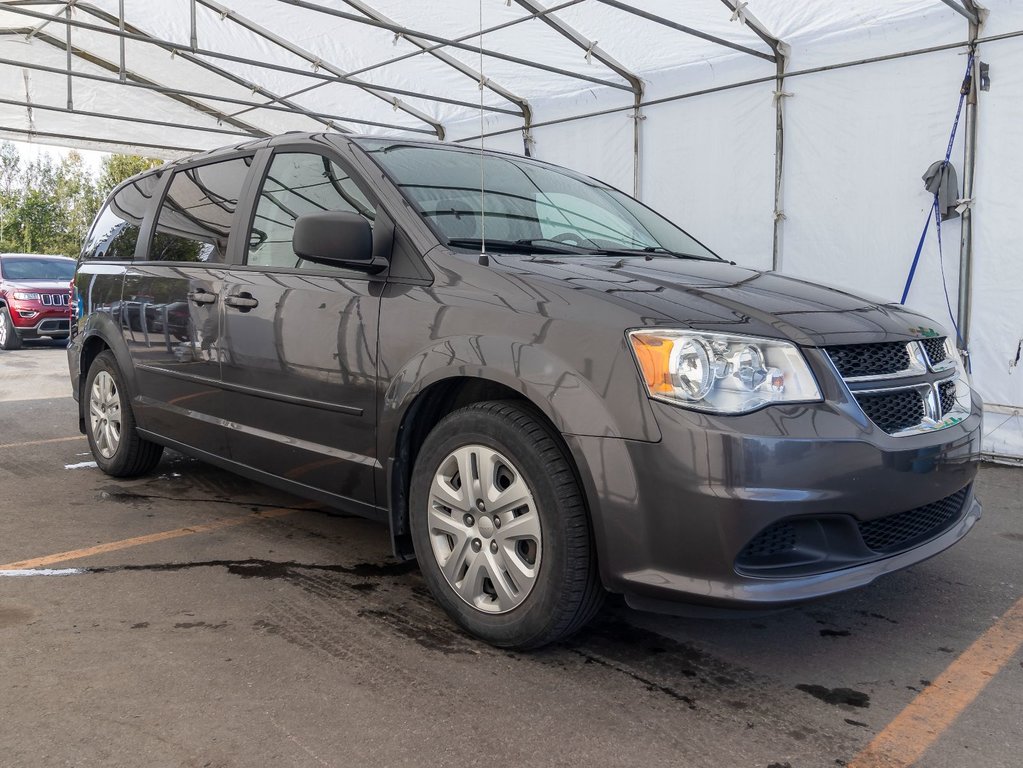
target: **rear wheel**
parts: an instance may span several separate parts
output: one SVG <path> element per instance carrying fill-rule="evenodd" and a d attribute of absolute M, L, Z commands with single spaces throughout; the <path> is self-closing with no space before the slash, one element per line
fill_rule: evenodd
<path fill-rule="evenodd" d="M 5 350 L 16 350 L 21 348 L 21 340 L 18 335 L 7 307 L 0 307 L 0 349 Z"/>
<path fill-rule="evenodd" d="M 87 435 L 91 450 L 99 468 L 109 475 L 117 477 L 133 477 L 147 473 L 155 467 L 161 458 L 163 447 L 142 438 L 137 434 L 135 421 L 123 382 L 123 377 L 111 352 L 103 351 L 92 361 L 86 381 L 85 396 Z"/>
<path fill-rule="evenodd" d="M 458 624 L 481 639 L 501 647 L 535 648 L 565 637 L 582 627 L 600 607 L 604 592 L 599 580 L 584 500 L 567 457 L 549 426 L 531 410 L 516 403 L 491 401 L 474 404 L 446 416 L 428 436 L 415 463 L 410 497 L 412 536 L 420 566 L 433 595 Z"/>

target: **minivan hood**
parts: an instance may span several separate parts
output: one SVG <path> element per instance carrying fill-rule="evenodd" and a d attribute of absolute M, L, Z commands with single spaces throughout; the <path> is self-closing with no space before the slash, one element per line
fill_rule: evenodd
<path fill-rule="evenodd" d="M 610 302 L 633 305 L 642 317 L 642 324 L 674 324 L 696 329 L 789 339 L 799 344 L 811 346 L 834 344 L 906 340 L 943 332 L 932 320 L 898 305 L 862 297 L 844 291 L 775 273 L 746 269 L 726 263 L 662 257 L 607 257 L 499 256 L 499 263 L 515 267 L 517 272 L 560 281 L 570 280 L 572 287 L 602 294 Z"/>

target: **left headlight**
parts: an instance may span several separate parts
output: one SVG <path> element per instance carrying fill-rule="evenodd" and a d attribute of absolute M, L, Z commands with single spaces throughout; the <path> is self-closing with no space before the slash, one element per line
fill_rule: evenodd
<path fill-rule="evenodd" d="M 692 409 L 723 414 L 741 414 L 774 403 L 812 402 L 822 400 L 819 388 L 802 354 L 794 344 L 778 340 L 695 331 L 648 328 L 627 332 L 650 397 Z"/>
<path fill-rule="evenodd" d="M 13 293 L 14 300 L 19 300 L 26 301 L 33 300 L 40 300 L 40 294 L 36 292 L 23 292 L 17 291 Z"/>

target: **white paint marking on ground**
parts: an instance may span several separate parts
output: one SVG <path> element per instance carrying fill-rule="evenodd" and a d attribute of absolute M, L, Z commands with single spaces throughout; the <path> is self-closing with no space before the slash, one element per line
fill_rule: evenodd
<path fill-rule="evenodd" d="M 59 569 L 44 569 L 26 569 L 0 570 L 0 577 L 16 577 L 39 576 L 64 576 L 80 574 L 85 572 L 84 569 L 75 568 Z"/>
<path fill-rule="evenodd" d="M 73 464 L 65 464 L 63 468 L 67 469 L 95 468 L 99 467 L 95 461 L 86 461 Z"/>

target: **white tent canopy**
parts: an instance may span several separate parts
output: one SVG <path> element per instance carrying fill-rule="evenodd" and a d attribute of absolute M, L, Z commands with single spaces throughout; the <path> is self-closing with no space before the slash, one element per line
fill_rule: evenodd
<path fill-rule="evenodd" d="M 944 157 L 971 48 L 990 76 L 990 90 L 971 91 L 951 158 L 971 202 L 964 216 L 942 224 L 943 258 L 940 263 L 933 230 L 926 239 L 907 304 L 949 327 L 954 316 L 969 344 L 975 384 L 985 400 L 985 449 L 996 456 L 1023 459 L 1023 255 L 1012 228 L 1023 212 L 1013 183 L 1023 177 L 1023 156 L 1011 140 L 1023 124 L 1023 1 L 963 0 L 683 0 L 182 0 L 4 0 L 0 8 L 0 137 L 171 157 L 283 131 L 339 131 L 479 142 L 577 168 L 629 191 L 673 218 L 720 253 L 748 267 L 769 268 L 898 302 L 932 200 L 919 178 L 931 163 Z"/>

